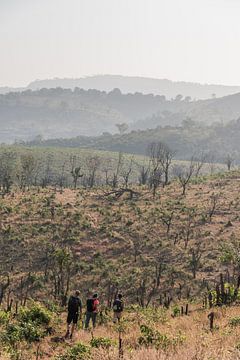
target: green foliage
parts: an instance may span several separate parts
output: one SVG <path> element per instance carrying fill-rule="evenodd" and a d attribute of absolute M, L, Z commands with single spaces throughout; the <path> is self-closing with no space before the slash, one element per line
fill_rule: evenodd
<path fill-rule="evenodd" d="M 172 308 L 173 316 L 176 317 L 180 315 L 180 309 L 178 305 L 176 305 Z"/>
<path fill-rule="evenodd" d="M 0 310 L 0 325 L 4 325 L 7 324 L 10 318 L 10 313 L 2 310 Z"/>
<path fill-rule="evenodd" d="M 77 344 L 73 346 L 73 347 L 65 352 L 65 354 L 61 355 L 57 355 L 55 358 L 55 360 L 85 360 L 90 359 L 90 348 L 87 346 L 81 343 L 77 343 Z"/>
<path fill-rule="evenodd" d="M 160 308 L 149 307 L 145 308 L 133 306 L 132 309 L 136 309 L 138 317 L 143 321 L 146 322 L 155 323 L 159 323 L 163 324 L 166 323 L 167 319 L 167 313 L 166 309 L 162 308 L 158 307 Z"/>
<path fill-rule="evenodd" d="M 174 347 L 178 345 L 181 345 L 185 340 L 185 336 L 184 336 L 180 333 L 179 332 L 177 336 L 171 338 L 165 334 L 161 334 L 158 330 L 153 329 L 148 326 L 144 325 L 140 326 L 141 335 L 138 339 L 138 344 L 147 347 L 151 346 L 157 349 L 167 350 L 170 347 Z"/>
<path fill-rule="evenodd" d="M 49 311 L 41 305 L 37 303 L 31 303 L 33 304 L 29 307 L 22 307 L 19 312 L 18 319 L 20 323 L 26 323 L 31 322 L 29 323 L 34 323 L 37 325 L 47 325 L 50 323 L 51 319 L 51 315 L 50 311 Z"/>
<path fill-rule="evenodd" d="M 235 327 L 240 326 L 240 317 L 234 317 L 229 320 L 229 324 L 231 327 Z"/>
<path fill-rule="evenodd" d="M 104 337 L 99 337 L 91 339 L 90 343 L 91 347 L 96 348 L 103 348 L 107 349 L 111 347 L 114 343 L 110 338 Z"/>

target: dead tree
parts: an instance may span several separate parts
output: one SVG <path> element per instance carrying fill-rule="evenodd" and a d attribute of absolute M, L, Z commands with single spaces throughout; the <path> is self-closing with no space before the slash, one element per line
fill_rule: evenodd
<path fill-rule="evenodd" d="M 92 156 L 86 159 L 86 166 L 88 174 L 87 177 L 87 185 L 91 188 L 95 186 L 96 181 L 96 177 L 97 171 L 100 167 L 101 163 L 99 156 Z"/>
<path fill-rule="evenodd" d="M 124 183 L 126 188 L 128 187 L 129 179 L 133 169 L 133 159 L 134 161 L 133 157 L 132 157 L 128 166 L 128 168 L 123 170 L 122 172 L 122 176 L 124 180 Z"/>
<path fill-rule="evenodd" d="M 123 156 L 121 152 L 119 152 L 118 157 L 117 165 L 115 171 L 113 173 L 113 177 L 111 183 L 112 187 L 115 188 L 118 186 L 119 179 L 119 175 L 123 165 L 123 160 L 124 162 Z"/>
<path fill-rule="evenodd" d="M 174 213 L 173 209 L 172 211 L 168 211 L 162 210 L 161 213 L 160 218 L 163 224 L 166 225 L 167 231 L 167 236 L 169 235 L 170 229 L 170 228 L 172 224 Z"/>
<path fill-rule="evenodd" d="M 197 177 L 199 176 L 202 169 L 208 158 L 208 155 L 206 153 L 202 152 L 198 156 L 194 157 L 193 158 L 195 165 L 195 176 Z"/>
<path fill-rule="evenodd" d="M 212 194 L 210 198 L 210 207 L 208 211 L 209 222 L 213 221 L 212 220 L 212 218 L 215 213 L 217 205 L 219 198 L 218 194 Z"/>
<path fill-rule="evenodd" d="M 148 181 L 150 168 L 149 164 L 148 166 L 141 165 L 143 166 L 140 166 L 139 173 L 139 184 L 142 185 L 146 185 Z"/>
<path fill-rule="evenodd" d="M 192 159 L 189 164 L 188 166 L 184 166 L 176 165 L 175 166 L 173 170 L 174 175 L 177 177 L 182 188 L 182 195 L 185 196 L 187 187 L 190 181 L 194 174 L 196 169 L 196 165 L 194 163 L 193 159 Z"/>
<path fill-rule="evenodd" d="M 163 184 L 164 186 L 168 184 L 169 182 L 169 170 L 173 159 L 174 153 L 173 151 L 169 149 L 169 147 L 161 142 L 153 142 L 148 146 L 147 153 L 150 158 L 151 170 L 151 174 L 154 196 L 156 192 L 156 189 L 159 185 L 161 181 L 161 176 L 164 175 L 164 179 Z"/>
<path fill-rule="evenodd" d="M 193 277 L 195 280 L 197 271 L 199 268 L 200 264 L 200 260 L 202 256 L 201 250 L 199 245 L 195 250 L 194 248 L 190 249 L 190 251 L 191 257 L 189 263 L 191 271 L 192 271 Z"/>

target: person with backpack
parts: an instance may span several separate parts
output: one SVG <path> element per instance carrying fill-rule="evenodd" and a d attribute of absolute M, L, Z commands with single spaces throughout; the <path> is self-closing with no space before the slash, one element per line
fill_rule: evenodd
<path fill-rule="evenodd" d="M 82 314 L 82 303 L 80 297 L 80 292 L 77 290 L 76 290 L 74 295 L 70 296 L 68 303 L 68 307 L 67 326 L 67 331 L 65 337 L 66 338 L 68 338 L 70 334 L 70 338 L 74 337 L 73 336 L 73 334 L 77 324 L 79 316 L 79 314 L 81 318 Z M 72 322 L 71 334 L 70 331 L 70 326 Z"/>
<path fill-rule="evenodd" d="M 87 299 L 87 307 L 85 325 L 85 329 L 88 329 L 90 320 L 92 320 L 93 328 L 97 327 L 96 326 L 97 314 L 98 314 L 99 302 L 98 295 L 96 292 L 92 297 L 92 298 Z"/>
<path fill-rule="evenodd" d="M 123 313 L 124 306 L 122 298 L 123 297 L 122 294 L 119 293 L 113 303 L 113 321 L 114 323 L 119 322 L 122 316 L 122 311 Z"/>

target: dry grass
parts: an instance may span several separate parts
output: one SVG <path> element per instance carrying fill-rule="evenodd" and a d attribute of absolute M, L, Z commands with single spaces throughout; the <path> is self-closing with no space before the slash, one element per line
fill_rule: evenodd
<path fill-rule="evenodd" d="M 240 352 L 238 349 L 240 345 L 240 326 L 232 328 L 229 323 L 230 318 L 239 316 L 240 309 L 237 305 L 230 308 L 214 309 L 215 315 L 215 327 L 213 332 L 209 331 L 209 326 L 207 316 L 209 311 L 201 309 L 195 305 L 188 316 L 172 318 L 169 311 L 167 317 L 167 321 L 164 325 L 156 323 L 151 326 L 170 338 L 175 336 L 180 333 L 184 339 L 183 343 L 175 346 L 170 346 L 163 350 L 158 350 L 153 347 L 146 348 L 138 346 L 139 328 L 136 322 L 131 324 L 123 335 L 123 360 L 226 360 L 235 360 L 240 359 Z M 90 332 L 83 330 L 77 330 L 75 337 L 72 341 L 66 341 L 62 343 L 54 343 L 51 337 L 45 338 L 40 345 L 40 355 L 39 360 L 54 359 L 55 356 L 62 353 L 79 342 L 88 345 L 92 337 Z M 118 343 L 118 332 L 110 322 L 108 325 L 98 327 L 94 332 L 94 337 L 107 337 L 115 340 L 116 344 L 108 350 L 100 349 L 92 349 L 92 358 L 95 360 L 118 360 L 119 358 L 117 343 Z M 23 349 L 21 360 L 35 360 L 36 345 L 26 349 L 23 345 Z M 54 336 L 63 336 L 65 330 L 63 322 Z M 1 360 L 9 359 L 5 356 L 0 356 Z"/>

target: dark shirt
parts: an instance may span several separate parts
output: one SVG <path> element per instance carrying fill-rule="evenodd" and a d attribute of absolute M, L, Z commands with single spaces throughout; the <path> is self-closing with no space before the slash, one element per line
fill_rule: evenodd
<path fill-rule="evenodd" d="M 79 297 L 75 296 L 71 296 L 69 299 L 68 304 L 68 312 L 73 313 L 80 313 L 78 312 L 82 310 L 82 303 Z"/>

